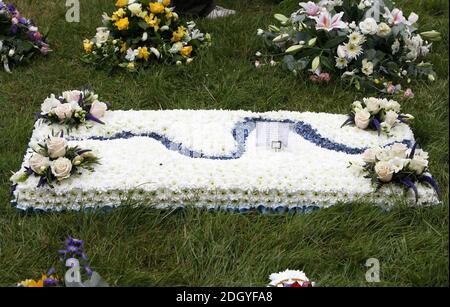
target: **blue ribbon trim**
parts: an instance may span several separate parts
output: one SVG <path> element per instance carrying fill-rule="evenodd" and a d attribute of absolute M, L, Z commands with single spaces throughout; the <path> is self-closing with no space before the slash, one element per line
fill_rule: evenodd
<path fill-rule="evenodd" d="M 338 143 L 326 138 L 319 134 L 317 130 L 310 125 L 301 121 L 281 120 L 280 121 L 260 118 L 245 118 L 244 122 L 237 123 L 231 134 L 238 145 L 236 149 L 231 154 L 219 156 L 212 156 L 196 151 L 190 149 L 186 147 L 181 143 L 177 143 L 172 141 L 165 136 L 154 132 L 148 133 L 135 133 L 126 131 L 115 134 L 109 137 L 97 136 L 85 138 L 88 140 L 96 140 L 103 141 L 119 139 L 129 139 L 135 137 L 146 137 L 151 138 L 162 143 L 168 150 L 175 151 L 185 156 L 193 158 L 198 158 L 214 160 L 234 160 L 242 157 L 246 150 L 246 142 L 250 134 L 256 127 L 256 122 L 268 122 L 287 123 L 292 125 L 292 130 L 301 137 L 317 146 L 328 150 L 345 153 L 351 155 L 356 155 L 364 153 L 367 148 L 360 148 L 350 147 L 344 144 Z M 406 139 L 400 142 L 411 148 L 414 141 Z M 69 138 L 69 140 L 83 140 L 83 138 Z M 384 146 L 392 145 L 394 142 Z"/>

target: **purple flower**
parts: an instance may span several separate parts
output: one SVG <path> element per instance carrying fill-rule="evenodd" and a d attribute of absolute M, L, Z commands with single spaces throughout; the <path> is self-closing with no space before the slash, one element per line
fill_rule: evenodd
<path fill-rule="evenodd" d="M 87 265 L 84 265 L 84 269 L 85 269 L 87 275 L 90 276 L 93 274 L 93 270 L 91 269 L 89 265 L 85 264 Z"/>
<path fill-rule="evenodd" d="M 13 24 L 11 27 L 11 33 L 15 34 L 15 32 L 16 34 L 18 29 L 17 25 Z"/>
<path fill-rule="evenodd" d="M 48 278 L 44 280 L 44 286 L 47 287 L 54 287 L 58 286 L 58 281 L 56 279 L 52 278 Z"/>

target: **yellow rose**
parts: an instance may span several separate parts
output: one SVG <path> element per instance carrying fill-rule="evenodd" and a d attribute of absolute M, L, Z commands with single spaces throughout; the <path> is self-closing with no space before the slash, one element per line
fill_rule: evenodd
<path fill-rule="evenodd" d="M 148 4 L 151 12 L 155 14 L 159 14 L 163 12 L 165 9 L 164 5 L 158 2 L 152 2 Z"/>
<path fill-rule="evenodd" d="M 93 44 L 89 39 L 88 41 L 87 39 L 83 41 L 84 52 L 85 51 L 87 53 L 91 53 L 93 48 Z"/>
<path fill-rule="evenodd" d="M 138 52 L 138 59 L 145 59 L 143 60 L 148 61 L 149 55 L 150 57 L 150 53 L 147 48 L 148 47 L 139 47 L 138 50 L 139 54 Z"/>
<path fill-rule="evenodd" d="M 118 30 L 122 31 L 123 30 L 127 30 L 129 26 L 129 22 L 128 17 L 124 18 L 123 18 L 116 22 L 115 25 L 117 26 Z"/>
<path fill-rule="evenodd" d="M 124 7 L 128 4 L 128 0 L 118 0 L 115 5 L 117 6 L 115 7 Z"/>
<path fill-rule="evenodd" d="M 193 47 L 191 46 L 186 46 L 182 48 L 180 52 L 182 56 L 187 57 L 189 57 L 191 54 L 193 50 Z"/>

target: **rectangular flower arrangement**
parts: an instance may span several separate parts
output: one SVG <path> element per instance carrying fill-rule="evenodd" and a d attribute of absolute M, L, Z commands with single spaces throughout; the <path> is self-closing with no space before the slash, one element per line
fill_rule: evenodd
<path fill-rule="evenodd" d="M 396 144 L 396 151 L 403 150 L 406 156 L 415 146 L 414 134 L 406 124 L 400 123 L 393 128 L 388 135 L 351 126 L 341 127 L 347 116 L 334 114 L 284 111 L 263 113 L 255 113 L 244 111 L 208 111 L 174 110 L 170 111 L 106 111 L 101 123 L 93 121 L 70 130 L 58 124 L 50 125 L 42 119 L 37 121 L 21 170 L 15 177 L 13 205 L 22 210 L 77 210 L 96 207 L 116 207 L 121 205 L 148 206 L 159 208 L 195 207 L 241 211 L 256 209 L 267 211 L 308 211 L 331 206 L 338 203 L 357 202 L 391 206 L 399 202 L 407 202 L 414 205 L 426 205 L 439 203 L 437 193 L 425 182 L 417 182 L 413 190 L 394 184 L 377 185 L 364 172 L 364 156 L 370 148 L 384 148 Z M 71 169 L 71 175 L 64 173 L 68 171 L 62 160 L 57 166 L 52 165 L 60 179 L 47 184 L 42 177 L 31 174 L 41 160 L 32 159 L 35 165 L 30 165 L 30 158 L 43 147 L 50 155 L 58 152 L 58 141 L 43 146 L 41 142 L 56 134 L 66 139 L 66 147 L 72 150 L 76 165 L 83 166 L 83 156 L 96 158 L 94 166 Z M 19 178 L 28 171 L 28 177 Z"/>

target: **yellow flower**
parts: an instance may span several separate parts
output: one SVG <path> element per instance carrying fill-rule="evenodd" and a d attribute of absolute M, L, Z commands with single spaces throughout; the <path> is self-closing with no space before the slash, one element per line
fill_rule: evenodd
<path fill-rule="evenodd" d="M 144 17 L 144 19 L 149 26 L 154 28 L 155 31 L 158 31 L 159 29 L 159 25 L 161 20 L 157 18 L 154 14 L 150 14 L 149 16 Z"/>
<path fill-rule="evenodd" d="M 177 42 L 181 40 L 185 36 L 186 32 L 185 33 L 186 28 L 182 26 L 179 26 L 177 30 L 178 31 L 173 32 L 172 42 Z"/>
<path fill-rule="evenodd" d="M 120 8 L 120 9 L 113 13 L 112 17 L 110 18 L 114 21 L 117 21 L 122 18 L 126 15 L 126 11 L 124 9 Z"/>
<path fill-rule="evenodd" d="M 145 59 L 143 60 L 148 61 L 149 55 L 150 57 L 150 53 L 147 48 L 148 47 L 139 47 L 138 50 L 139 54 L 138 52 L 138 59 Z"/>
<path fill-rule="evenodd" d="M 193 47 L 191 46 L 186 46 L 182 48 L 180 52 L 182 56 L 187 57 L 189 57 L 191 54 L 193 50 Z"/>
<path fill-rule="evenodd" d="M 121 46 L 120 51 L 122 53 L 126 53 L 128 49 L 126 42 L 122 42 L 121 40 L 120 45 Z"/>
<path fill-rule="evenodd" d="M 167 7 L 168 6 L 170 5 L 171 1 L 172 0 L 163 0 L 162 4 Z"/>
<path fill-rule="evenodd" d="M 115 7 L 124 7 L 128 4 L 128 0 L 118 0 L 115 5 L 117 6 Z"/>
<path fill-rule="evenodd" d="M 166 17 L 167 19 L 171 19 L 173 17 L 173 13 L 171 9 L 167 8 L 165 9 Z"/>
<path fill-rule="evenodd" d="M 159 14 L 163 12 L 165 9 L 164 5 L 158 2 L 152 2 L 148 4 L 151 12 L 155 14 Z"/>
<path fill-rule="evenodd" d="M 91 53 L 93 48 L 93 44 L 90 40 L 86 39 L 83 42 L 84 51 L 87 53 Z"/>
<path fill-rule="evenodd" d="M 123 18 L 116 22 L 115 25 L 117 26 L 118 30 L 127 30 L 129 26 L 129 22 L 128 17 L 124 18 Z"/>

